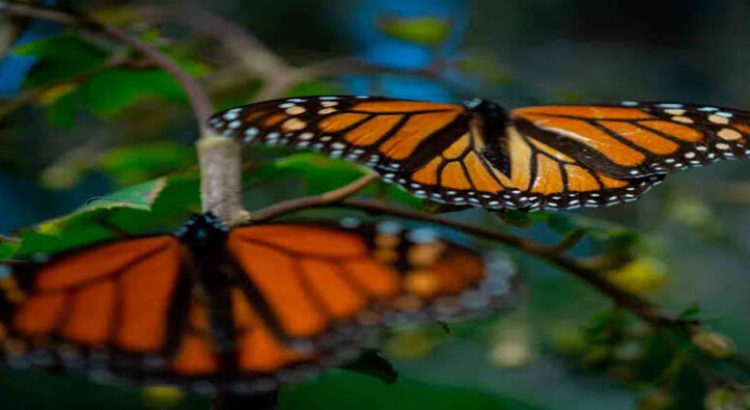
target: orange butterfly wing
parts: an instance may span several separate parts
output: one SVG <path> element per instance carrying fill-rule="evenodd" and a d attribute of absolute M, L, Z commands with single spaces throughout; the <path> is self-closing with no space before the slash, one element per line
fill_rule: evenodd
<path fill-rule="evenodd" d="M 508 112 L 488 101 L 476 100 L 462 106 L 371 97 L 332 96 L 297 98 L 259 103 L 226 111 L 213 116 L 209 123 L 219 133 L 252 143 L 279 144 L 317 150 L 333 157 L 342 157 L 372 167 L 386 180 L 395 182 L 416 196 L 450 204 L 479 206 L 494 209 L 570 209 L 582 206 L 600 206 L 635 200 L 673 171 L 725 159 L 747 156 L 750 133 L 750 112 L 685 104 L 627 103 L 623 105 L 543 106 L 520 108 Z"/>
<path fill-rule="evenodd" d="M 245 143 L 261 143 L 269 145 L 286 145 L 319 151 L 333 157 L 340 157 L 359 162 L 380 170 L 404 170 L 431 157 L 436 145 L 446 145 L 467 131 L 466 109 L 458 105 L 390 99 L 379 97 L 326 96 L 321 97 L 304 97 L 262 102 L 228 110 L 213 116 L 209 119 L 209 126 L 222 135 L 235 138 Z"/>
<path fill-rule="evenodd" d="M 182 307 L 176 302 L 187 289 L 181 274 L 181 247 L 176 239 L 170 236 L 156 236 L 109 243 L 63 254 L 48 263 L 12 265 L 0 265 L 0 284 L 0 334 L 2 355 L 10 365 L 25 366 L 27 360 L 40 365 L 53 365 L 58 359 L 70 367 L 83 366 L 91 369 L 93 377 L 107 377 L 106 369 L 119 366 L 132 367 L 146 363 L 150 358 L 166 351 L 175 338 L 167 325 Z"/>
<path fill-rule="evenodd" d="M 562 191 L 569 195 L 558 195 L 555 202 L 545 197 L 547 208 L 552 203 L 559 208 L 569 208 L 572 201 L 593 206 L 607 205 L 635 199 L 664 178 L 670 172 L 711 163 L 721 159 L 729 159 L 747 156 L 750 133 L 750 113 L 713 107 L 670 103 L 644 103 L 626 102 L 621 105 L 575 106 L 542 106 L 522 108 L 511 111 L 511 127 L 509 133 L 518 135 L 525 145 L 533 147 L 531 151 L 521 149 L 511 150 L 513 159 L 517 156 L 537 163 L 537 172 L 532 174 L 530 185 L 546 185 L 550 172 L 556 175 L 554 179 L 563 181 Z M 581 192 L 578 196 L 571 195 L 571 191 Z"/>
<path fill-rule="evenodd" d="M 453 315 L 464 316 L 479 308 L 462 306 L 459 299 L 464 291 L 476 288 L 492 278 L 484 262 L 468 249 L 440 240 L 433 231 L 428 229 L 406 230 L 391 221 L 375 227 L 361 227 L 354 231 L 326 226 L 294 224 L 276 224 L 234 229 L 228 243 L 229 249 L 237 258 L 248 278 L 267 300 L 269 309 L 284 336 L 294 339 L 326 338 L 328 330 L 347 332 L 380 322 L 390 317 L 429 314 L 445 319 Z M 482 310 L 491 309 L 493 301 L 484 297 L 487 304 Z M 496 296 L 504 297 L 506 289 L 498 289 Z"/>
<path fill-rule="evenodd" d="M 441 241 L 429 231 L 407 231 L 388 224 L 375 228 L 346 229 L 332 226 L 297 224 L 275 224 L 231 229 L 225 245 L 219 243 L 223 261 L 206 269 L 201 259 L 207 257 L 173 236 L 155 236 L 112 242 L 59 255 L 41 264 L 0 264 L 0 357 L 11 366 L 65 367 L 85 371 L 96 380 L 107 381 L 113 378 L 140 383 L 171 383 L 209 394 L 217 388 L 246 393 L 275 388 L 279 382 L 298 381 L 324 366 L 334 365 L 356 354 L 361 339 L 372 333 L 374 324 L 424 317 L 426 313 L 441 318 L 479 312 L 507 302 L 508 279 L 491 273 L 487 264 L 467 249 Z"/>
<path fill-rule="evenodd" d="M 506 137 L 485 135 L 481 127 L 488 119 L 464 106 L 372 97 L 331 96 L 295 98 L 257 103 L 216 114 L 209 121 L 210 126 L 220 134 L 250 143 L 276 144 L 316 150 L 333 157 L 341 157 L 372 167 L 386 180 L 396 183 L 416 196 L 443 203 L 479 206 L 496 209 L 513 208 L 530 210 L 542 208 L 572 208 L 583 205 L 600 204 L 602 198 L 636 197 L 660 178 L 623 179 L 613 178 L 590 168 L 538 141 L 530 142 L 514 128 L 508 127 Z M 502 145 L 499 150 L 507 153 L 510 166 L 506 171 L 486 153 L 489 146 Z"/>
<path fill-rule="evenodd" d="M 573 157 L 582 163 L 615 178 L 630 178 L 646 175 L 661 174 L 693 166 L 705 165 L 720 160 L 748 156 L 748 140 L 750 136 L 750 113 L 736 110 L 694 105 L 669 103 L 644 103 L 626 102 L 619 106 L 606 105 L 592 106 L 541 106 L 516 109 L 511 112 L 515 125 L 525 136 L 551 145 Z"/>
<path fill-rule="evenodd" d="M 109 243 L 71 252 L 37 266 L 25 264 L 0 264 L 0 356 L 10 367 L 23 368 L 32 365 L 48 368 L 60 365 L 73 371 L 85 370 L 92 380 L 106 382 L 167 383 L 189 388 L 200 393 L 212 393 L 216 382 L 221 388 L 244 393 L 276 388 L 279 370 L 309 372 L 306 367 L 331 354 L 296 351 L 283 343 L 268 328 L 240 288 L 229 289 L 233 323 L 228 324 L 236 334 L 236 371 L 227 379 L 219 351 L 211 335 L 210 310 L 204 290 L 184 269 L 184 246 L 173 236 L 156 236 Z"/>

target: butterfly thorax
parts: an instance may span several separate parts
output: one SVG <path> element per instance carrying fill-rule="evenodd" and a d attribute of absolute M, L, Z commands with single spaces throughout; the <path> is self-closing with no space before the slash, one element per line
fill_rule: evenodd
<path fill-rule="evenodd" d="M 507 151 L 507 135 L 506 131 L 508 123 L 508 115 L 506 110 L 501 106 L 489 100 L 475 99 L 466 103 L 466 105 L 474 115 L 471 128 L 473 138 L 475 139 L 474 144 L 477 150 L 483 154 L 490 162 L 494 166 L 506 175 L 510 177 L 510 160 Z"/>
<path fill-rule="evenodd" d="M 210 213 L 195 215 L 188 219 L 174 234 L 182 243 L 191 248 L 203 249 L 212 247 L 223 246 L 227 239 L 229 228 L 217 217 Z"/>

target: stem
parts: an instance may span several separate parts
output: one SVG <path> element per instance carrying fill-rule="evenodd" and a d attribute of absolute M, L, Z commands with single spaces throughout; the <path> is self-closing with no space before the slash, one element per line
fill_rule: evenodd
<path fill-rule="evenodd" d="M 203 212 L 211 212 L 227 224 L 232 225 L 247 220 L 250 216 L 244 209 L 242 203 L 242 160 L 241 156 L 242 148 L 234 139 L 219 136 L 210 131 L 205 133 L 196 143 L 201 174 L 201 199 Z"/>
<path fill-rule="evenodd" d="M 370 173 L 347 185 L 337 189 L 318 195 L 298 198 L 276 204 L 260 210 L 253 212 L 251 219 L 255 221 L 269 220 L 302 209 L 321 206 L 342 200 L 358 192 L 379 179 L 378 175 L 374 173 Z"/>

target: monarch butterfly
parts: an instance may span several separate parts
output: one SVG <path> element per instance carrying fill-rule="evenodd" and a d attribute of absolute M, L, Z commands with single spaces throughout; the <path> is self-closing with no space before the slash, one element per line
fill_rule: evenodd
<path fill-rule="evenodd" d="M 329 156 L 345 158 L 373 168 L 386 180 L 394 182 L 417 196 L 444 203 L 499 209 L 571 209 L 583 206 L 597 207 L 635 200 L 673 171 L 750 154 L 750 112 L 687 104 L 624 102 L 620 105 L 568 105 L 524 107 L 507 111 L 493 102 L 477 99 L 458 105 L 363 96 L 324 96 L 268 101 L 227 110 L 210 117 L 209 126 L 221 135 L 249 143 L 278 144 L 321 151 Z"/>
<path fill-rule="evenodd" d="M 81 371 L 97 381 L 117 380 L 139 384 L 168 383 L 203 393 L 224 392 L 250 394 L 277 388 L 278 383 L 299 381 L 322 367 L 336 364 L 352 356 L 362 339 L 371 334 L 378 324 L 432 317 L 443 319 L 481 312 L 508 302 L 508 275 L 467 248 L 441 240 L 431 228 L 403 229 L 396 221 L 363 226 L 353 219 L 342 220 L 342 225 L 306 223 L 280 223 L 229 228 L 209 213 L 192 217 L 172 235 L 143 236 L 109 242 L 52 256 L 46 261 L 6 262 L 0 265 L 0 360 L 13 368 L 35 366 Z"/>

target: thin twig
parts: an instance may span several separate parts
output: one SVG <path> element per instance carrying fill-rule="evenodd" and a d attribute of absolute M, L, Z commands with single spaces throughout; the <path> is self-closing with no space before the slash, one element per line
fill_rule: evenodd
<path fill-rule="evenodd" d="M 432 65 L 422 68 L 406 68 L 375 64 L 356 58 L 340 58 L 320 61 L 303 66 L 295 70 L 296 82 L 307 81 L 312 79 L 348 75 L 381 75 L 385 74 L 420 78 L 432 80 L 455 93 L 462 96 L 471 96 L 476 95 L 476 90 L 460 82 L 451 80 L 443 74 L 446 66 L 442 64 Z"/>
<path fill-rule="evenodd" d="M 550 252 L 559 253 L 563 253 L 572 248 L 576 246 L 585 236 L 589 231 L 588 229 L 576 229 L 563 237 L 557 244 L 550 246 Z"/>
<path fill-rule="evenodd" d="M 319 195 L 297 198 L 276 204 L 260 210 L 253 212 L 250 219 L 254 221 L 260 221 L 272 219 L 302 209 L 313 207 L 318 207 L 340 201 L 355 194 L 380 178 L 376 173 L 370 173 L 347 185 L 339 188 Z"/>
<path fill-rule="evenodd" d="M 421 69 L 412 69 L 372 64 L 357 58 L 339 58 L 327 59 L 302 66 L 295 67 L 269 50 L 262 42 L 238 24 L 198 6 L 157 6 L 149 5 L 138 8 L 138 15 L 146 19 L 167 19 L 203 35 L 214 38 L 222 44 L 248 72 L 264 80 L 263 86 L 256 96 L 256 100 L 261 101 L 281 96 L 296 84 L 314 79 L 344 75 L 358 75 L 389 74 L 425 78 L 437 81 L 457 93 L 463 95 L 474 95 L 474 91 L 462 84 L 448 80 L 442 73 L 444 66 L 435 65 Z"/>
<path fill-rule="evenodd" d="M 253 35 L 238 24 L 209 11 L 195 4 L 187 6 L 180 4 L 172 6 L 142 6 L 137 9 L 138 16 L 148 20 L 161 19 L 171 21 L 203 35 L 214 38 L 228 50 L 243 67 L 247 72 L 258 77 L 263 80 L 263 86 L 256 96 L 257 101 L 278 97 L 297 82 L 297 69 L 293 67 L 274 53 Z"/>
<path fill-rule="evenodd" d="M 8 14 L 20 17 L 26 17 L 54 22 L 65 25 L 78 25 L 80 21 L 77 16 L 56 9 L 17 3 L 12 3 L 4 1 L 0 1 L 0 13 L 8 13 Z"/>
<path fill-rule="evenodd" d="M 280 72 L 293 69 L 285 61 L 274 53 L 249 32 L 235 22 L 225 19 L 193 3 L 190 7 L 173 6 L 168 9 L 173 11 L 167 13 L 170 18 L 205 35 L 214 37 L 230 50 L 246 68 L 250 69 L 261 77 L 266 79 L 278 76 Z"/>

